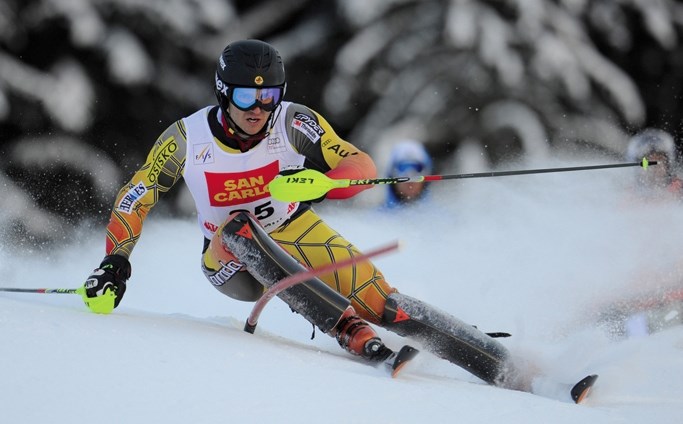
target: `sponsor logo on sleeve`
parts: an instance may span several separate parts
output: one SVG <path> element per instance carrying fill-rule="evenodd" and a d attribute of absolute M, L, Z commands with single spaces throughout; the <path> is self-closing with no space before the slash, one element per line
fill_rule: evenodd
<path fill-rule="evenodd" d="M 193 145 L 194 157 L 194 164 L 197 165 L 209 164 L 214 162 L 213 143 L 205 143 L 203 144 L 199 144 Z"/>
<path fill-rule="evenodd" d="M 315 119 L 312 117 L 303 113 L 296 113 L 292 121 L 291 126 L 301 132 L 314 143 L 318 142 L 325 132 Z"/>
<path fill-rule="evenodd" d="M 351 156 L 359 154 L 356 152 L 348 151 L 344 149 L 341 145 L 337 143 L 331 146 L 327 147 L 327 150 L 335 152 L 340 157 L 344 158 L 350 155 L 352 155 Z"/>
<path fill-rule="evenodd" d="M 159 151 L 154 158 L 148 175 L 149 182 L 155 183 L 165 164 L 173 154 L 178 148 L 178 146 L 173 138 L 168 138 L 161 146 Z"/>
<path fill-rule="evenodd" d="M 129 214 L 133 211 L 135 203 L 147 193 L 147 188 L 141 181 L 138 184 L 130 188 L 126 194 L 123 197 L 117 206 L 117 210 L 124 213 Z"/>
<path fill-rule="evenodd" d="M 267 188 L 268 183 L 274 179 L 279 173 L 279 166 L 277 161 L 274 161 L 263 167 L 247 171 L 231 173 L 220 173 L 204 172 L 207 184 L 210 205 L 216 207 L 224 207 L 238 205 L 251 202 L 271 196 Z"/>

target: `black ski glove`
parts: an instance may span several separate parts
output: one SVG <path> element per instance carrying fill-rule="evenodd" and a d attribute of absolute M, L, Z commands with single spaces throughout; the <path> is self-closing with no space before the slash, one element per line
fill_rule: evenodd
<path fill-rule="evenodd" d="M 93 312 L 106 314 L 111 312 L 120 302 L 126 290 L 126 281 L 131 277 L 131 265 L 126 257 L 119 255 L 108 255 L 103 260 L 100 265 L 88 278 L 84 285 L 84 289 L 82 296 L 85 303 Z"/>
<path fill-rule="evenodd" d="M 301 166 L 291 165 L 286 167 L 278 173 L 281 176 L 290 176 L 302 171 L 306 170 L 308 168 Z M 319 203 L 326 199 L 327 192 L 325 194 L 318 198 L 306 201 L 308 203 Z"/>

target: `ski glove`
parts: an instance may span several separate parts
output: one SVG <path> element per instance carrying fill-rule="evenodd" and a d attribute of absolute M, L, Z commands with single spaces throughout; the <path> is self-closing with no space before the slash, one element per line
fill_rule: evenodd
<path fill-rule="evenodd" d="M 307 168 L 300 166 L 295 165 L 291 165 L 286 167 L 278 173 L 281 176 L 290 176 L 302 171 L 306 170 Z M 326 199 L 327 192 L 320 197 L 315 199 L 305 201 L 308 203 L 319 203 Z"/>
<path fill-rule="evenodd" d="M 108 255 L 103 260 L 99 267 L 89 276 L 83 287 L 82 297 L 85 303 L 93 312 L 97 313 L 108 314 L 118 305 L 126 290 L 126 282 L 129 278 L 131 274 L 131 265 L 126 257 L 119 255 Z"/>

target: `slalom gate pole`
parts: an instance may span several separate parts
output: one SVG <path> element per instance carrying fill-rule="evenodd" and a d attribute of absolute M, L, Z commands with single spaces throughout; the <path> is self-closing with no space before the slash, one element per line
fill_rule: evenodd
<path fill-rule="evenodd" d="M 366 261 L 371 258 L 396 250 L 399 246 L 399 242 L 394 242 L 383 247 L 377 248 L 360 255 L 343 260 L 335 263 L 331 263 L 323 266 L 296 273 L 284 278 L 270 287 L 255 304 L 245 324 L 244 331 L 253 334 L 256 328 L 258 319 L 262 311 L 270 300 L 278 294 L 290 287 L 308 280 L 360 262 Z"/>
<path fill-rule="evenodd" d="M 644 157 L 642 161 L 612 164 L 570 167 L 486 172 L 443 175 L 434 175 L 352 180 L 354 179 L 332 179 L 320 172 L 311 169 L 307 169 L 294 174 L 277 178 L 270 182 L 268 186 L 270 193 L 277 199 L 281 201 L 306 201 L 320 198 L 332 189 L 363 185 L 382 185 L 415 182 L 429 182 L 458 179 L 495 177 L 536 174 L 594 170 L 603 169 L 631 167 L 641 167 L 646 170 L 650 165 L 657 165 L 657 161 L 649 161 Z"/>
<path fill-rule="evenodd" d="M 25 288 L 4 288 L 0 287 L 0 292 L 30 293 L 49 294 L 77 294 L 81 296 L 82 288 L 73 289 L 57 288 L 37 288 L 33 289 Z"/>

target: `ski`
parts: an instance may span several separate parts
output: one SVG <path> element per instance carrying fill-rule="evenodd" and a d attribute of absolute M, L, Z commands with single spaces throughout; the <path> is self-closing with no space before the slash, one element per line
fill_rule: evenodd
<path fill-rule="evenodd" d="M 594 374 L 586 377 L 581 380 L 576 384 L 572 387 L 570 393 L 573 401 L 577 404 L 581 403 L 587 396 L 598 377 L 598 375 Z"/>
<path fill-rule="evenodd" d="M 576 404 L 580 404 L 585 400 L 599 375 L 592 374 L 583 378 L 577 383 L 571 383 L 559 382 L 553 378 L 542 375 L 538 375 L 532 380 L 529 392 L 541 396 L 565 402 L 572 402 Z"/>
<path fill-rule="evenodd" d="M 415 358 L 419 352 L 419 350 L 408 345 L 404 345 L 398 352 L 392 352 L 384 361 L 384 363 L 387 367 L 391 374 L 392 378 L 395 378 L 408 362 Z"/>

